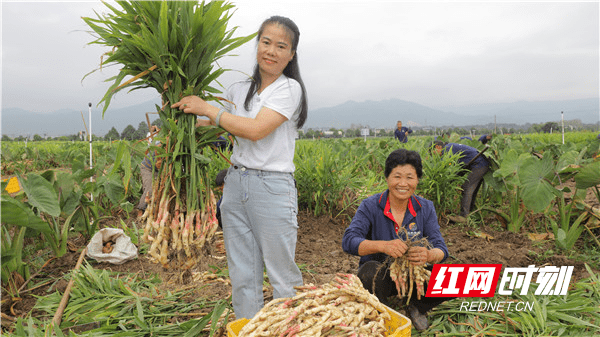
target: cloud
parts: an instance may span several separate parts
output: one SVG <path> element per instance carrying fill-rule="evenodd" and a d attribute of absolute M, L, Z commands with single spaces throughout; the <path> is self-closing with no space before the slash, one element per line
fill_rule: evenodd
<path fill-rule="evenodd" d="M 109 86 L 103 81 L 115 74 L 117 69 L 109 69 L 92 75 L 83 82 L 83 76 L 99 67 L 101 56 L 107 50 L 95 45 L 88 45 L 93 39 L 81 16 L 94 16 L 93 7 L 102 8 L 98 2 L 49 3 L 45 2 L 27 3 L 17 3 L 9 2 L 3 4 L 2 18 L 3 22 L 3 53 L 2 76 L 3 106 L 16 107 L 39 112 L 49 112 L 64 108 L 86 108 L 89 102 L 98 103 Z M 142 95 L 133 94 L 124 102 L 124 106 L 139 103 L 138 98 L 147 100 L 158 95 L 149 93 Z M 115 106 L 119 106 L 120 97 L 116 97 Z"/>
<path fill-rule="evenodd" d="M 311 108 L 333 106 L 351 100 L 359 101 L 398 98 L 437 108 L 444 106 L 488 102 L 581 98 L 598 96 L 599 6 L 598 2 L 414 2 L 392 1 L 302 1 L 242 0 L 235 3 L 237 7 L 229 26 L 238 26 L 237 35 L 247 35 L 255 32 L 264 18 L 275 14 L 288 16 L 298 24 L 301 34 L 298 52 L 301 70 L 308 91 Z M 104 50 L 99 46 L 87 44 L 93 40 L 81 16 L 95 16 L 94 11 L 107 12 L 103 3 L 95 2 L 3 2 L 2 7 L 2 105 L 37 111 L 51 111 L 63 108 L 80 108 L 99 101 L 110 85 L 103 81 L 117 73 L 118 67 L 94 73 L 81 82 L 84 75 L 97 68 Z M 224 58 L 219 64 L 224 67 L 239 70 L 222 76 L 220 82 L 227 86 L 251 73 L 255 60 L 255 43 L 251 42 L 234 52 L 240 56 Z M 152 90 L 140 90 L 129 93 L 119 93 L 111 104 L 117 108 L 157 98 L 158 94 Z"/>

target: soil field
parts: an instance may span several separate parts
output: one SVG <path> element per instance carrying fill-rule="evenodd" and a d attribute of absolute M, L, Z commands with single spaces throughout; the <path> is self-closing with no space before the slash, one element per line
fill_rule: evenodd
<path fill-rule="evenodd" d="M 533 241 L 527 236 L 494 229 L 490 226 L 475 228 L 446 222 L 441 225 L 443 235 L 449 248 L 450 256 L 447 263 L 500 263 L 507 267 L 525 267 L 532 264 L 539 266 L 544 264 L 553 265 L 575 265 L 572 282 L 588 276 L 582 262 L 568 259 L 561 255 L 547 254 L 548 250 L 555 249 L 553 241 L 549 240 Z M 356 273 L 359 258 L 342 252 L 341 243 L 342 237 L 349 220 L 324 216 L 316 217 L 303 211 L 299 216 L 299 229 L 296 259 L 302 270 L 305 283 L 323 284 L 332 280 L 336 273 Z M 149 261 L 146 255 L 120 265 L 89 261 L 96 268 L 136 274 L 144 278 L 159 274 L 163 282 L 161 287 L 170 290 L 193 289 L 192 296 L 213 299 L 228 298 L 231 294 L 231 287 L 228 279 L 213 274 L 226 268 L 226 259 L 222 249 L 215 248 L 202 266 L 184 273 L 167 269 Z M 3 300 L 2 313 L 10 317 L 27 315 L 32 309 L 36 300 L 33 295 L 42 296 L 57 290 L 62 292 L 66 287 L 67 281 L 64 277 L 75 265 L 82 249 L 87 243 L 82 239 L 72 241 L 73 248 L 80 250 L 70 252 L 61 258 L 53 260 L 40 272 L 40 277 L 61 279 L 60 282 L 55 282 L 26 293 L 15 303 Z M 272 300 L 272 292 L 267 285 L 264 290 L 265 301 Z M 2 319 L 4 329 L 10 326 L 10 320 Z M 32 315 L 39 317 L 47 314 L 33 311 Z M 211 247 L 220 247 L 219 242 L 215 242 Z M 402 307 L 397 307 L 398 312 L 405 313 Z"/>

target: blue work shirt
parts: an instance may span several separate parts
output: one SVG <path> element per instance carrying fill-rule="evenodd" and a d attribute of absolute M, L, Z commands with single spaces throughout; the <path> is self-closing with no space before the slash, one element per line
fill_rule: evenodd
<path fill-rule="evenodd" d="M 467 164 L 480 152 L 475 148 L 467 145 L 455 143 L 449 143 L 444 146 L 443 152 L 445 153 L 449 151 L 453 154 L 461 153 L 459 160 L 464 166 Z M 477 158 L 468 169 L 470 169 L 489 166 L 489 162 L 483 154 Z"/>
<path fill-rule="evenodd" d="M 408 139 L 406 132 L 410 133 L 409 134 L 413 132 L 411 129 L 407 129 L 409 128 L 403 126 L 400 130 L 396 129 L 394 133 L 395 134 L 395 138 L 399 140 L 398 141 L 402 143 L 406 143 Z"/>
<path fill-rule="evenodd" d="M 388 189 L 384 192 L 376 194 L 363 200 L 349 226 L 345 231 L 342 242 L 342 248 L 347 253 L 358 256 L 359 245 L 365 240 L 382 241 L 390 241 L 399 238 L 406 241 L 405 234 L 401 231 L 397 234 L 394 221 L 391 214 L 388 198 Z M 406 228 L 409 237 L 413 240 L 418 240 L 425 237 L 433 247 L 441 249 L 444 253 L 443 262 L 448 256 L 448 250 L 441 234 L 433 202 L 419 196 L 413 195 L 409 200 L 406 212 L 401 226 Z M 370 260 L 375 260 L 383 263 L 388 256 L 384 252 L 362 256 L 359 262 L 359 266 Z"/>
<path fill-rule="evenodd" d="M 218 148 L 222 151 L 224 151 L 228 149 L 231 150 L 233 145 L 228 142 L 227 138 L 223 137 L 224 136 L 219 136 L 217 140 L 212 143 L 214 146 Z"/>
<path fill-rule="evenodd" d="M 487 139 L 487 135 L 485 134 L 481 136 L 478 140 L 484 144 L 485 144 L 490 140 L 492 139 Z"/>

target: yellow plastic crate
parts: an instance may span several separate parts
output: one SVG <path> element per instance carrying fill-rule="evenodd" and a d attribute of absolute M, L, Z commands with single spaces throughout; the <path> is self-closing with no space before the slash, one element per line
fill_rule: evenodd
<path fill-rule="evenodd" d="M 17 177 L 11 177 L 9 181 L 7 186 L 5 190 L 9 193 L 15 193 L 20 191 L 20 186 Z M 8 179 L 4 179 L 5 182 Z"/>
<path fill-rule="evenodd" d="M 410 319 L 405 316 L 386 306 L 386 309 L 390 315 L 392 319 L 386 321 L 385 324 L 388 331 L 387 336 L 392 337 L 411 337 L 411 323 Z M 237 335 L 242 329 L 250 320 L 243 318 L 232 322 L 227 325 L 227 337 L 237 337 Z"/>

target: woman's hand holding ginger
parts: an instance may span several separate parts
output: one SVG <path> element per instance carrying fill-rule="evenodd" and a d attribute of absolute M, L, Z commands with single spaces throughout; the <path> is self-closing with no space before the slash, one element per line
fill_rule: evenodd
<path fill-rule="evenodd" d="M 389 241 L 382 241 L 382 252 L 389 256 L 396 258 L 400 257 L 404 255 L 408 249 L 408 247 L 404 241 L 397 239 Z"/>
<path fill-rule="evenodd" d="M 408 260 L 414 265 L 422 265 L 427 263 L 428 261 L 428 249 L 425 247 L 415 246 L 411 246 L 408 250 L 408 251 L 406 255 Z"/>

